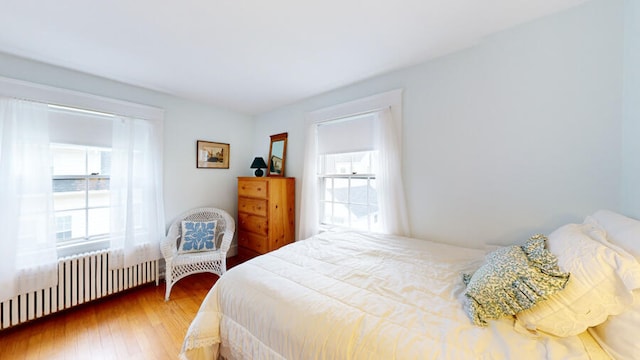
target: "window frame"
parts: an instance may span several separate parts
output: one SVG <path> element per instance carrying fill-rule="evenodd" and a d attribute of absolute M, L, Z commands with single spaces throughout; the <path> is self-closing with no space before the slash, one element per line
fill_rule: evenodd
<path fill-rule="evenodd" d="M 377 217 L 378 201 L 372 202 L 372 198 L 369 192 L 375 186 L 371 186 L 371 182 L 376 180 L 376 176 L 374 162 L 377 155 L 377 150 L 370 150 L 368 151 L 362 151 L 345 153 L 327 154 L 317 154 L 318 166 L 318 218 L 320 229 L 345 228 L 358 230 L 375 231 L 376 229 L 377 221 L 372 221 L 372 216 Z M 336 155 L 343 156 L 349 155 L 349 169 L 343 173 L 339 172 L 327 172 L 327 162 L 329 158 Z M 348 210 L 348 214 L 346 224 L 339 224 L 334 221 L 326 221 L 326 209 L 327 205 L 331 205 L 331 218 L 335 218 L 335 210 L 336 204 L 344 206 Z M 361 203 L 352 201 L 352 193 L 354 186 L 352 186 L 352 180 L 365 180 L 367 192 L 365 202 Z M 367 224 L 366 229 L 355 226 L 353 219 L 352 205 L 367 207 Z M 348 184 L 346 188 L 347 192 L 346 201 L 340 201 L 336 199 L 335 192 L 335 181 L 338 179 L 346 179 Z M 367 172 L 360 173 L 355 171 L 354 158 L 355 154 L 366 154 L 368 159 Z M 331 190 L 332 194 L 331 199 L 327 199 L 325 195 L 327 191 L 326 181 L 330 179 L 332 182 Z M 374 208 L 373 215 L 371 209 Z"/>
<path fill-rule="evenodd" d="M 336 222 L 327 222 L 324 210 L 328 205 L 332 207 L 331 214 L 333 219 L 335 212 L 335 208 L 336 204 L 342 205 L 349 209 L 353 205 L 366 207 L 369 209 L 373 207 L 377 207 L 377 203 L 372 203 L 369 201 L 370 197 L 369 191 L 371 181 L 376 179 L 375 174 L 324 174 L 318 176 L 320 184 L 319 189 L 320 192 L 326 191 L 326 187 L 323 183 L 329 180 L 334 181 L 337 179 L 347 179 L 349 183 L 347 187 L 348 194 L 346 202 L 335 200 L 335 195 L 332 196 L 332 200 L 328 200 L 319 193 L 319 223 L 321 228 L 329 229 L 330 228 L 344 228 L 364 230 L 353 226 L 352 215 L 351 211 L 348 212 L 347 223 L 346 225 L 337 224 Z M 351 202 L 351 193 L 352 189 L 351 180 L 367 180 L 367 199 L 366 203 Z M 367 215 L 367 231 L 374 231 L 375 220 L 373 223 L 370 215 Z M 335 186 L 332 185 L 332 192 L 335 191 Z"/>
<path fill-rule="evenodd" d="M 94 149 L 111 151 L 110 148 L 100 146 L 82 145 L 50 142 L 51 151 L 54 152 L 56 147 L 69 148 L 77 148 L 82 149 L 85 163 L 84 167 L 87 174 L 83 174 L 51 175 L 52 179 L 52 185 L 57 180 L 81 180 L 84 184 L 83 189 L 78 191 L 83 193 L 83 207 L 66 208 L 62 210 L 55 210 L 55 201 L 56 191 L 52 191 L 54 206 L 53 214 L 55 219 L 56 247 L 60 257 L 69 256 L 74 254 L 107 249 L 110 244 L 110 232 L 93 235 L 89 235 L 90 231 L 90 210 L 99 209 L 110 209 L 111 205 L 90 206 L 90 180 L 111 180 L 110 174 L 101 174 L 89 173 L 89 152 Z M 62 240 L 58 239 L 58 215 L 68 213 L 74 211 L 83 211 L 84 219 L 84 236 Z M 70 229 L 65 231 L 72 232 L 73 226 L 71 225 Z M 68 216 L 72 219 L 73 215 L 64 215 Z"/>

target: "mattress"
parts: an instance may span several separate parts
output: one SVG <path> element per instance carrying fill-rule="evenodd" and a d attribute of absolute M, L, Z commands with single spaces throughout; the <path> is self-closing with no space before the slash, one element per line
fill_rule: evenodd
<path fill-rule="evenodd" d="M 182 359 L 214 359 L 220 356 L 231 359 L 596 359 L 608 358 L 587 333 L 572 337 L 530 336 L 515 332 L 512 317 L 491 321 L 488 327 L 475 327 L 464 311 L 464 286 L 460 275 L 479 268 L 486 251 L 402 237 L 353 232 L 328 232 L 289 245 L 234 267 L 219 279 L 206 297 L 188 331 L 180 355 Z"/>

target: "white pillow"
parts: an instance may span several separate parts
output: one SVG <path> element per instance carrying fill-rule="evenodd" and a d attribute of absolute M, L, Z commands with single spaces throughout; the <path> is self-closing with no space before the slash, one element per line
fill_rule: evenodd
<path fill-rule="evenodd" d="M 632 256 L 622 250 L 618 251 L 603 243 L 605 236 L 604 230 L 595 224 L 586 223 L 584 224 L 570 224 L 561 227 L 549 235 L 547 243 L 550 251 L 557 256 L 560 269 L 571 274 L 569 281 L 564 289 L 532 307 L 517 314 L 516 330 L 523 328 L 531 332 L 541 331 L 557 336 L 563 337 L 576 335 L 584 331 L 589 327 L 597 325 L 605 321 L 609 315 L 619 314 L 633 302 L 632 290 L 640 287 L 640 263 Z"/>
<path fill-rule="evenodd" d="M 607 321 L 602 324 L 592 328 L 589 331 L 596 340 L 609 355 L 615 359 L 635 359 L 640 353 L 640 341 L 638 341 L 638 331 L 640 328 L 640 290 L 634 291 L 634 303 L 621 314 L 609 317 Z"/>
<path fill-rule="evenodd" d="M 585 222 L 596 221 L 606 232 L 607 239 L 614 244 L 620 246 L 639 260 L 640 260 L 640 221 L 619 214 L 608 210 L 599 210 L 585 220 Z"/>
<path fill-rule="evenodd" d="M 601 346 L 615 359 L 632 359 L 637 357 L 640 352 L 640 342 L 637 335 L 640 328 L 640 290 L 634 290 L 634 303 L 621 314 L 609 317 L 607 321 L 589 330 Z M 608 210 L 599 210 L 584 221 L 588 223 L 596 223 L 605 229 L 607 234 L 606 238 L 612 243 L 623 248 L 640 260 L 640 221 L 622 215 Z"/>

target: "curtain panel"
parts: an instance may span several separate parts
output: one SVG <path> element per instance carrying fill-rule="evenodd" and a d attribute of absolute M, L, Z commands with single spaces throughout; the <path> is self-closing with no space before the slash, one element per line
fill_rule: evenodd
<path fill-rule="evenodd" d="M 4 301 L 21 294 L 57 285 L 57 261 L 52 190 L 51 163 L 49 140 L 48 107 L 44 104 L 0 97 L 0 230 L 0 249 L 2 256 L 0 263 L 0 301 Z"/>
<path fill-rule="evenodd" d="M 319 184 L 317 165 L 318 140 L 317 135 L 318 123 L 308 125 L 305 143 L 304 164 L 300 204 L 299 239 L 306 239 L 318 233 L 319 229 L 319 200 L 318 195 L 320 183 Z"/>
<path fill-rule="evenodd" d="M 111 243 L 110 249 L 115 256 L 110 264 L 110 268 L 128 267 L 142 262 L 160 259 L 160 241 L 164 236 L 164 214 L 162 190 L 162 122 L 120 117 L 113 122 L 111 185 Z"/>
<path fill-rule="evenodd" d="M 378 200 L 382 232 L 395 235 L 410 236 L 410 231 L 405 196 L 402 178 L 402 151 L 401 142 L 394 125 L 390 109 L 386 108 L 376 112 L 375 129 L 375 140 L 378 151 L 378 172 L 376 175 L 376 180 L 378 188 Z"/>

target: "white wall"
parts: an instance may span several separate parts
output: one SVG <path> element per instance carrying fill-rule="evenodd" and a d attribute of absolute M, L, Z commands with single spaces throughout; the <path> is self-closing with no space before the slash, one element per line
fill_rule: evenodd
<path fill-rule="evenodd" d="M 223 110 L 216 107 L 189 101 L 161 93 L 143 89 L 73 71 L 23 59 L 0 53 L 0 76 L 11 78 L 118 99 L 158 107 L 165 109 L 164 134 L 164 183 L 165 217 L 168 226 L 181 212 L 200 206 L 214 206 L 227 210 L 235 217 L 237 203 L 236 188 L 236 177 L 250 175 L 249 165 L 252 158 L 252 136 L 254 129 L 254 120 L 249 116 Z M 197 140 L 217 141 L 230 144 L 230 169 L 196 169 L 196 144 Z"/>
<path fill-rule="evenodd" d="M 269 134 L 289 132 L 287 175 L 296 177 L 299 190 L 304 146 L 304 116 L 307 112 L 398 88 L 404 89 L 404 178 L 414 236 L 447 242 L 475 244 L 517 242 L 535 232 L 548 232 L 562 223 L 581 220 L 585 215 L 599 208 L 609 208 L 640 217 L 640 146 L 636 139 L 640 138 L 640 78 L 637 67 L 640 46 L 632 47 L 640 39 L 638 5 L 634 0 L 595 0 L 580 7 L 502 32 L 486 39 L 477 46 L 414 67 L 375 78 L 260 115 L 255 125 L 249 116 L 76 72 L 0 54 L 0 75 L 164 108 L 165 113 L 165 217 L 168 223 L 179 213 L 193 207 L 211 205 L 236 213 L 236 177 L 252 175 L 248 166 L 254 156 L 268 156 Z M 230 170 L 195 169 L 195 143 L 198 139 L 231 143 Z"/>
<path fill-rule="evenodd" d="M 625 0 L 624 17 L 624 49 L 624 91 L 622 151 L 623 173 L 621 190 L 622 210 L 627 215 L 640 219 L 640 3 L 636 0 Z"/>
<path fill-rule="evenodd" d="M 580 221 L 588 214 L 600 208 L 620 209 L 619 191 L 621 180 L 621 144 L 623 36 L 623 1 L 595 0 L 577 8 L 502 32 L 486 39 L 476 46 L 411 68 L 382 76 L 275 110 L 257 117 L 255 151 L 267 155 L 269 134 L 289 131 L 287 175 L 297 177 L 299 194 L 304 144 L 304 117 L 306 112 L 397 88 L 404 88 L 403 173 L 413 235 L 417 237 L 460 244 L 507 243 L 520 242 L 536 232 L 548 233 L 561 224 Z"/>

